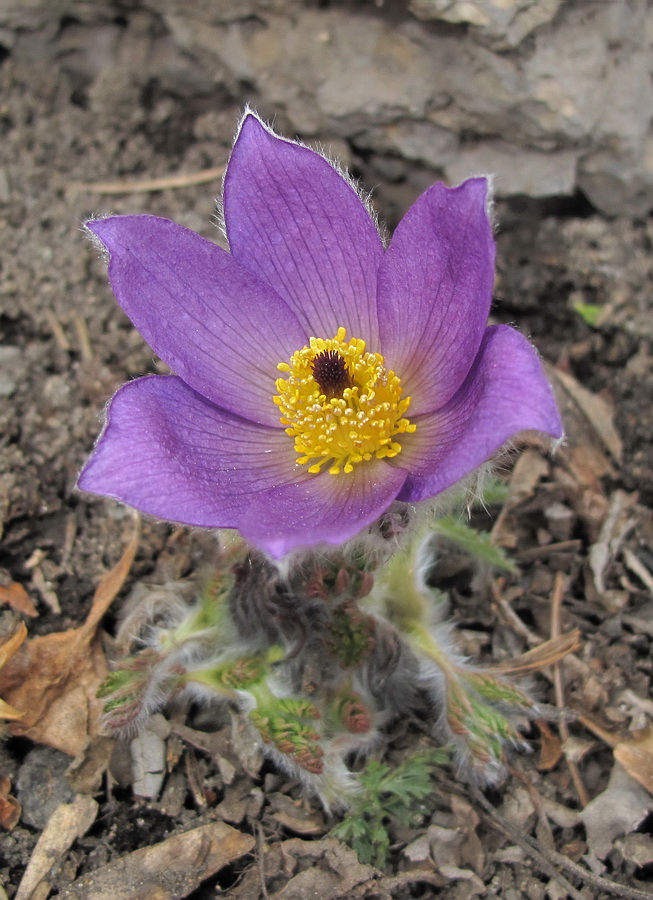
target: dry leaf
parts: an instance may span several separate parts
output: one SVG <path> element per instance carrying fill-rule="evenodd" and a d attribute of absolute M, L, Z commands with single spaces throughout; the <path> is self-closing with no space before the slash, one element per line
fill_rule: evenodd
<path fill-rule="evenodd" d="M 327 837 L 316 841 L 305 841 L 299 838 L 285 841 L 282 845 L 284 855 L 290 861 L 297 860 L 303 870 L 290 879 L 284 887 L 271 896 L 278 900 L 305 900 L 312 897 L 322 900 L 350 900 L 354 896 L 360 896 L 360 887 L 373 881 L 376 886 L 379 871 L 371 866 L 360 863 L 354 851 L 336 839 Z"/>
<path fill-rule="evenodd" d="M 616 472 L 614 468 L 598 446 L 584 443 L 578 446 L 565 447 L 563 453 L 563 461 L 580 486 L 594 493 L 602 494 L 601 478 L 607 476 L 616 477 Z"/>
<path fill-rule="evenodd" d="M 27 629 L 24 623 L 15 619 L 12 623 L 7 635 L 3 637 L 0 647 L 0 669 L 4 667 L 21 646 L 27 637 Z"/>
<path fill-rule="evenodd" d="M 95 821 L 99 807 L 94 799 L 79 794 L 73 803 L 59 805 L 52 814 L 35 847 L 15 896 L 15 900 L 29 900 L 39 884 L 43 881 L 54 866 L 77 839 L 85 834 Z"/>
<path fill-rule="evenodd" d="M 23 719 L 10 725 L 11 734 L 29 737 L 36 742 L 47 744 L 73 756 L 79 756 L 98 731 L 102 705 L 96 697 L 97 691 L 107 672 L 105 657 L 96 632 L 100 620 L 123 585 L 137 549 L 139 532 L 138 527 L 118 564 L 102 578 L 96 590 L 90 612 L 84 624 L 78 628 L 29 639 L 0 672 L 0 694 L 24 712 Z"/>
<path fill-rule="evenodd" d="M 19 821 L 21 813 L 21 805 L 14 796 L 10 794 L 11 783 L 10 779 L 4 774 L 0 774 L 0 823 L 6 830 L 11 831 Z"/>
<path fill-rule="evenodd" d="M 495 522 L 491 532 L 493 542 L 501 546 L 512 548 L 517 547 L 517 537 L 512 531 L 509 524 L 511 510 L 516 506 L 533 495 L 538 483 L 549 472 L 549 464 L 540 453 L 532 449 L 526 449 L 518 458 L 511 476 L 508 496 Z"/>
<path fill-rule="evenodd" d="M 18 612 L 30 617 L 34 617 L 38 616 L 38 612 L 24 587 L 16 582 L 12 582 L 8 585 L 0 585 L 0 605 L 6 603 Z"/>
<path fill-rule="evenodd" d="M 93 794 L 100 788 L 104 774 L 108 769 L 113 749 L 114 741 L 109 737 L 101 735 L 93 739 L 86 748 L 83 754 L 72 762 L 67 772 L 67 779 L 74 791 L 85 794 Z"/>
<path fill-rule="evenodd" d="M 626 861 L 639 868 L 649 865 L 653 862 L 653 840 L 650 834 L 633 833 L 616 842 L 616 846 Z"/>
<path fill-rule="evenodd" d="M 327 829 L 323 814 L 319 810 L 308 807 L 300 801 L 296 801 L 284 794 L 274 793 L 266 797 L 271 807 L 269 818 L 277 822 L 293 833 L 304 836 L 323 834 Z"/>
<path fill-rule="evenodd" d="M 605 790 L 591 801 L 581 812 L 581 817 L 586 829 L 588 845 L 592 853 L 600 859 L 605 859 L 612 849 L 615 839 L 636 830 L 640 824 L 653 809 L 653 798 L 617 763 L 613 768 L 608 785 Z"/>
<path fill-rule="evenodd" d="M 0 670 L 4 667 L 20 648 L 27 636 L 27 630 L 24 622 L 19 622 L 16 617 L 11 624 L 8 634 L 2 641 L 0 645 Z M 0 719 L 11 720 L 16 720 L 22 718 L 25 713 L 15 708 L 0 698 Z M 0 683 L 2 678 L 2 672 L 0 672 Z"/>
<path fill-rule="evenodd" d="M 214 822 L 171 837 L 162 842 L 138 850 L 99 868 L 79 879 L 59 894 L 60 900 L 134 900 L 169 900 L 188 896 L 206 879 L 253 849 L 256 840 L 250 835 L 243 834 L 222 822 Z"/>
<path fill-rule="evenodd" d="M 636 781 L 653 794 L 653 724 L 634 734 L 632 739 L 628 741 L 620 741 L 614 748 L 614 757 Z"/>
<path fill-rule="evenodd" d="M 601 397 L 584 388 L 572 375 L 557 369 L 550 369 L 555 379 L 583 413 L 589 422 L 597 436 L 616 462 L 621 465 L 623 454 L 623 447 L 622 442 L 613 424 L 614 409 Z"/>
<path fill-rule="evenodd" d="M 636 781 L 653 795 L 653 755 L 648 751 L 640 748 L 631 744 L 618 744 L 614 750 L 614 757 Z"/>
<path fill-rule="evenodd" d="M 578 718 L 584 725 L 598 737 L 613 748 L 614 757 L 623 767 L 633 779 L 653 794 L 653 725 L 649 725 L 645 728 L 635 733 L 629 738 L 623 738 L 607 729 L 591 718 L 585 715 Z"/>
<path fill-rule="evenodd" d="M 636 523 L 631 514 L 632 510 L 638 499 L 636 494 L 630 494 L 617 489 L 611 497 L 609 508 L 601 529 L 598 540 L 591 547 L 589 553 L 589 562 L 592 572 L 596 589 L 601 594 L 606 590 L 605 579 L 611 564 L 614 560 L 623 542 Z"/>
<path fill-rule="evenodd" d="M 560 739 L 554 734 L 545 721 L 539 719 L 536 723 L 540 731 L 541 739 L 540 757 L 537 766 L 540 771 L 547 771 L 553 769 L 558 763 L 562 756 L 562 745 Z"/>

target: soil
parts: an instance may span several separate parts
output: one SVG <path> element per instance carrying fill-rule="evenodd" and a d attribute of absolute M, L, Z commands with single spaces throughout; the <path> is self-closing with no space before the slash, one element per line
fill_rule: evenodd
<path fill-rule="evenodd" d="M 117 561 L 132 532 L 132 514 L 118 504 L 80 494 L 75 480 L 99 430 L 104 405 L 120 384 L 142 374 L 167 371 L 116 306 L 107 283 L 105 265 L 79 227 L 88 215 L 147 212 L 164 216 L 219 241 L 213 218 L 220 182 L 113 194 L 82 186 L 123 179 L 146 181 L 180 171 L 195 172 L 224 163 L 244 104 L 256 100 L 242 84 L 204 94 L 150 82 L 146 91 L 116 70 L 114 88 L 93 78 L 96 48 L 80 45 L 69 26 L 68 42 L 37 40 L 24 30 L 3 38 L 6 49 L 0 68 L 2 282 L 0 288 L 0 584 L 23 584 L 39 613 L 28 621 L 30 637 L 78 627 L 88 613 L 99 577 Z M 513 323 L 530 336 L 553 374 L 569 430 L 569 442 L 552 459 L 541 447 L 526 451 L 542 461 L 543 470 L 500 523 L 501 539 L 521 565 L 518 577 L 480 579 L 468 559 L 444 574 L 463 651 L 490 663 L 528 650 L 528 634 L 549 637 L 556 572 L 567 576 L 561 630 L 581 629 L 582 648 L 566 671 L 566 701 L 614 730 L 642 728 L 650 722 L 653 554 L 653 381 L 652 220 L 606 219 L 580 195 L 570 199 L 517 199 L 497 203 L 498 274 L 493 319 Z M 251 806 L 225 812 L 234 802 L 211 754 L 176 741 L 163 798 L 139 799 L 113 776 L 92 789 L 101 809 L 93 827 L 73 845 L 49 880 L 55 895 L 81 876 L 132 851 L 219 817 L 270 846 L 268 895 L 310 896 L 282 891 L 303 866 L 284 868 L 273 849 L 299 836 L 315 843 L 332 827 L 315 806 L 311 826 L 279 814 L 281 794 L 296 801 L 302 793 L 267 766 L 240 786 Z M 355 896 L 461 897 L 564 897 L 567 893 L 508 835 L 449 772 L 443 778 L 436 806 L 413 831 L 397 828 L 387 875 L 411 871 L 402 849 L 451 813 L 451 794 L 465 794 L 477 811 L 484 858 L 480 872 L 461 857 L 453 863 L 470 874 L 359 889 Z M 588 832 L 578 816 L 545 827 L 535 797 L 576 812 L 581 804 L 564 759 L 543 769 L 536 754 L 516 758 L 517 773 L 503 790 L 487 795 L 512 826 L 576 862 L 593 853 Z M 126 587 L 194 575 L 205 563 L 211 547 L 208 537 L 147 519 Z M 614 769 L 613 750 L 586 727 L 572 721 L 567 750 L 577 762 L 588 799 L 603 793 Z M 0 839 L 0 878 L 9 897 L 13 897 L 46 821 L 27 814 Z M 413 183 L 381 178 L 368 161 L 347 146 L 354 174 L 372 188 L 378 215 L 392 227 L 418 193 Z M 262 896 L 260 866 L 251 854 L 211 876 L 197 893 L 169 893 L 164 896 Z M 653 884 L 653 854 L 640 858 L 616 845 L 604 858 L 599 876 L 650 892 Z M 26 737 L 10 737 L 0 750 L 0 768 L 11 780 L 25 811 L 36 804 L 24 770 L 36 745 Z M 596 588 L 589 553 L 604 538 L 609 509 L 622 497 L 632 524 L 610 551 L 602 590 Z M 554 374 L 557 369 L 602 402 L 601 415 L 591 422 Z M 417 729 L 401 727 L 390 742 L 390 759 L 401 759 L 421 740 Z M 535 673 L 533 687 L 541 701 L 557 704 L 550 679 Z M 620 834 L 649 838 L 652 820 L 643 814 Z M 519 630 L 494 598 L 498 589 L 524 629 Z M 589 325 L 576 305 L 598 306 L 598 319 Z M 601 886 L 589 884 L 585 897 L 610 896 Z M 491 529 L 500 512 L 493 507 L 480 524 Z M 504 479 L 511 481 L 514 455 L 501 468 Z M 539 751 L 541 735 L 534 727 L 528 736 Z M 114 612 L 103 621 L 108 636 L 113 632 Z M 56 750 L 43 769 L 56 771 Z M 194 713 L 193 727 L 202 731 L 201 713 Z M 644 569 L 644 579 L 632 566 L 633 555 Z"/>

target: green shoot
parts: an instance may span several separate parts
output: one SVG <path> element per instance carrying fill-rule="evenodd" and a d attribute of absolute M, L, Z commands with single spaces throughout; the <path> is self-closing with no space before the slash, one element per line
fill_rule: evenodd
<path fill-rule="evenodd" d="M 440 748 L 410 757 L 394 769 L 377 761 L 371 761 L 360 777 L 361 791 L 354 797 L 354 804 L 343 820 L 332 829 L 331 835 L 350 845 L 356 852 L 361 862 L 381 868 L 385 867 L 391 842 L 389 828 L 394 821 L 404 825 L 415 824 L 427 810 L 426 799 L 432 794 L 431 771 L 433 767 L 448 762 L 449 754 L 448 748 Z"/>

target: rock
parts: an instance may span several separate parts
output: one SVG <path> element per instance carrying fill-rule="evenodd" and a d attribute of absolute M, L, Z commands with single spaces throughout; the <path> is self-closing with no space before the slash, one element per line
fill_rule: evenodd
<path fill-rule="evenodd" d="M 472 175 L 493 174 L 495 195 L 502 197 L 518 194 L 539 197 L 571 194 L 574 190 L 578 155 L 576 151 L 568 150 L 548 153 L 518 147 L 501 141 L 483 142 L 474 147 L 462 149 L 445 168 L 447 182 L 457 184 Z"/>
<path fill-rule="evenodd" d="M 62 803 L 71 803 L 76 795 L 66 776 L 71 760 L 66 754 L 48 747 L 37 747 L 28 753 L 20 768 L 17 781 L 17 795 L 22 807 L 22 821 L 40 830 L 44 828 L 55 809 Z"/>
<path fill-rule="evenodd" d="M 551 22 L 561 5 L 561 0 L 539 0 L 535 3 L 531 0 L 411 0 L 408 7 L 419 19 L 440 19 L 447 22 L 469 24 L 477 31 L 479 38 L 497 49 L 507 49 L 516 47 L 521 41 L 541 25 Z"/>
<path fill-rule="evenodd" d="M 415 121 L 408 118 L 387 125 L 369 129 L 359 136 L 354 137 L 353 142 L 358 149 L 369 150 L 379 154 L 397 155 L 409 160 L 421 162 L 435 169 L 442 169 L 459 154 L 459 138 L 454 132 L 428 121 Z"/>
<path fill-rule="evenodd" d="M 208 107 L 192 108 L 196 96 L 242 96 L 245 84 L 260 112 L 285 132 L 322 144 L 337 141 L 346 159 L 346 146 L 358 148 L 372 172 L 387 173 L 387 180 L 414 185 L 416 180 L 441 177 L 458 182 L 474 173 L 494 171 L 499 195 L 563 196 L 582 190 L 597 209 L 611 215 L 645 215 L 653 206 L 653 87 L 651 83 L 653 32 L 647 0 L 624 3 L 588 3 L 578 0 L 413 0 L 408 4 L 307 5 L 290 0 L 196 0 L 190 5 L 180 0 L 140 0 L 119 27 L 108 13 L 108 0 L 60 0 L 56 2 L 9 0 L 0 14 L 0 27 L 21 28 L 11 54 L 22 66 L 42 65 L 44 79 L 59 56 L 74 82 L 82 81 L 92 110 L 114 105 L 116 117 L 133 116 L 134 149 L 142 135 L 139 98 L 155 86 L 162 95 L 161 130 L 166 126 L 165 102 L 177 96 L 189 98 L 189 134 L 207 141 L 213 128 Z M 57 25 L 75 6 L 74 18 L 57 31 Z M 7 167 L 7 183 L 13 190 L 14 171 Z"/>

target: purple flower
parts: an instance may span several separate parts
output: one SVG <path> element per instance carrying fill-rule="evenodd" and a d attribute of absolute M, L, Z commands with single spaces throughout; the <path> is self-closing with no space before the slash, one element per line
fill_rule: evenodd
<path fill-rule="evenodd" d="M 178 374 L 144 377 L 122 386 L 110 403 L 105 428 L 78 482 L 82 489 L 115 498 L 161 518 L 197 526 L 237 528 L 251 542 L 278 558 L 299 545 L 343 542 L 379 517 L 394 500 L 417 502 L 434 496 L 479 466 L 516 432 L 533 428 L 559 438 L 562 429 L 555 402 L 536 353 L 524 337 L 508 326 L 486 327 L 492 294 L 495 248 L 487 212 L 488 184 L 479 177 L 452 189 L 435 183 L 409 208 L 386 250 L 369 211 L 349 182 L 320 154 L 272 134 L 253 113 L 245 116 L 230 159 L 224 183 L 224 216 L 231 253 L 170 221 L 147 215 L 92 220 L 87 226 L 109 253 L 109 278 L 119 303 L 154 350 Z"/>

